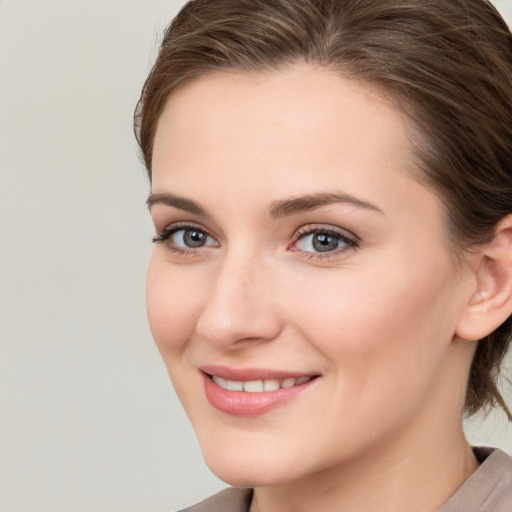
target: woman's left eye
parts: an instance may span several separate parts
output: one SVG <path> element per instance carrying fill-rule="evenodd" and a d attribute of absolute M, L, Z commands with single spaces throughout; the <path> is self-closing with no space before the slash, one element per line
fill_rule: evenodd
<path fill-rule="evenodd" d="M 293 246 L 294 250 L 310 253 L 316 253 L 320 255 L 323 253 L 333 253 L 343 251 L 349 248 L 357 247 L 357 239 L 349 237 L 345 234 L 333 230 L 321 229 L 316 229 L 299 235 Z"/>

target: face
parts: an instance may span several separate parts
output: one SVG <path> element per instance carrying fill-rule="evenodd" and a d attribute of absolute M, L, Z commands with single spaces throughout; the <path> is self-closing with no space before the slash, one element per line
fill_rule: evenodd
<path fill-rule="evenodd" d="M 467 301 L 467 286 L 454 270 L 443 225 L 443 208 L 435 194 L 411 178 L 412 160 L 404 118 L 378 93 L 326 70 L 298 67 L 263 75 L 223 74 L 200 77 L 172 94 L 159 121 L 154 148 L 151 211 L 157 235 L 148 274 L 147 298 L 150 327 L 177 392 L 196 431 L 208 465 L 224 480 L 234 485 L 251 486 L 291 481 L 338 468 L 379 448 L 396 445 L 398 439 L 425 439 L 432 415 L 441 424 L 445 407 L 460 410 L 462 371 L 456 368 L 453 344 L 457 321 Z"/>

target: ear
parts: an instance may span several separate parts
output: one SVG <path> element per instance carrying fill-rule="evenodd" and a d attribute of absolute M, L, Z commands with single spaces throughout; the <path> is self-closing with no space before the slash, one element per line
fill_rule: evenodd
<path fill-rule="evenodd" d="M 462 339 L 477 341 L 487 336 L 502 324 L 512 313 L 512 214 L 504 218 L 499 224 L 492 240 L 479 249 L 477 263 L 475 270 L 476 284 L 476 290 L 471 297 L 458 323 L 455 334 Z"/>

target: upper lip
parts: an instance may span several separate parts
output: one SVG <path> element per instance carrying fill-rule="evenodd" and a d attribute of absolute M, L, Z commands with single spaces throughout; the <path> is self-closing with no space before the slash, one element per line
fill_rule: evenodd
<path fill-rule="evenodd" d="M 227 380 L 240 381 L 265 380 L 269 380 L 273 379 L 278 380 L 289 378 L 296 378 L 306 376 L 314 377 L 319 375 L 313 372 L 291 371 L 287 371 L 271 369 L 253 368 L 237 368 L 218 365 L 204 365 L 199 368 L 202 372 L 211 376 L 215 376 L 223 378 Z"/>

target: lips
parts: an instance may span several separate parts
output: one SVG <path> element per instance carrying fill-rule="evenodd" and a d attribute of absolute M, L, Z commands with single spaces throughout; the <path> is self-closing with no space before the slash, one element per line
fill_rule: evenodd
<path fill-rule="evenodd" d="M 216 409 L 229 415 L 250 417 L 264 414 L 295 399 L 300 394 L 310 387 L 316 380 L 318 375 L 293 374 L 288 372 L 252 369 L 236 369 L 217 366 L 202 367 L 206 396 L 209 401 Z"/>

